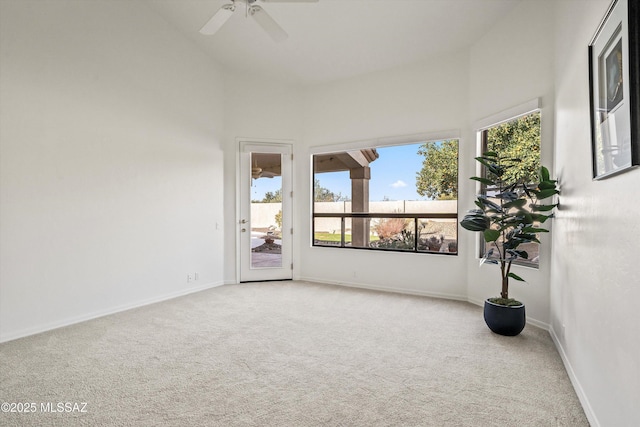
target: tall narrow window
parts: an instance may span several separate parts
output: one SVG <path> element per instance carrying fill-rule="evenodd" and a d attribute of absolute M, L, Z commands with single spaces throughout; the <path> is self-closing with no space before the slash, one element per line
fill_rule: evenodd
<path fill-rule="evenodd" d="M 506 177 L 507 183 L 524 182 L 534 183 L 537 179 L 540 167 L 540 111 L 535 111 L 486 128 L 480 131 L 480 141 L 482 153 L 489 151 L 498 153 L 502 156 L 509 158 L 519 158 L 523 160 L 517 166 L 511 169 Z M 539 266 L 539 244 L 532 243 L 528 245 L 523 245 L 522 249 L 528 252 L 530 259 L 519 259 L 513 263 L 535 267 Z M 481 183 L 481 192 L 489 196 L 497 193 L 496 189 Z M 481 238 L 481 258 L 490 248 L 493 243 L 487 243 Z"/>

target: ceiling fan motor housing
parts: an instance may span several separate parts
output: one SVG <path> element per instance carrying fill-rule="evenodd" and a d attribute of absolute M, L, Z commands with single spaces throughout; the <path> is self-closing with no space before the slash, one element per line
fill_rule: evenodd
<path fill-rule="evenodd" d="M 219 9 L 200 30 L 200 33 L 207 35 L 213 35 L 224 25 L 236 9 L 237 3 L 243 3 L 245 6 L 245 15 L 253 17 L 256 21 L 274 41 L 279 42 L 285 40 L 288 36 L 282 27 L 260 6 L 256 4 L 259 0 L 230 0 L 231 2 L 220 7 Z M 316 2 L 319 0 L 260 0 L 266 2 L 285 2 L 294 3 L 298 2 L 303 3 L 309 3 Z"/>

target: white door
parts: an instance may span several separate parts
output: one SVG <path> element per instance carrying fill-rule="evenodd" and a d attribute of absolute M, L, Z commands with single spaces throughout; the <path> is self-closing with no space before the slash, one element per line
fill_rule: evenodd
<path fill-rule="evenodd" d="M 240 141 L 240 177 L 239 181 L 240 213 L 237 223 L 240 243 L 239 269 L 241 282 L 271 280 L 285 280 L 292 279 L 292 223 L 291 219 L 292 205 L 292 185 L 291 181 L 292 165 L 292 148 L 290 144 L 263 143 L 252 141 Z"/>

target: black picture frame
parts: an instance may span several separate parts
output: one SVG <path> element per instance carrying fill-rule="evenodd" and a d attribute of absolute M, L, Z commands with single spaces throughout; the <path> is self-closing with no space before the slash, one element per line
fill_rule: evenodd
<path fill-rule="evenodd" d="M 592 154 L 593 170 L 593 179 L 600 180 L 626 171 L 640 165 L 640 0 L 613 0 L 588 47 Z"/>

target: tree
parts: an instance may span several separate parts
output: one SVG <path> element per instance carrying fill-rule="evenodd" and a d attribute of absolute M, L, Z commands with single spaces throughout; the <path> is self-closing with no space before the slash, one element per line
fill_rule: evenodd
<path fill-rule="evenodd" d="M 283 190 L 279 189 L 274 192 L 266 192 L 264 197 L 261 203 L 277 203 L 282 202 L 282 191 Z"/>
<path fill-rule="evenodd" d="M 282 191 L 283 190 L 279 189 L 274 192 L 266 192 L 262 200 L 251 200 L 251 203 L 278 203 L 282 202 Z"/>
<path fill-rule="evenodd" d="M 348 197 L 342 196 L 342 193 L 335 193 L 326 188 L 322 187 L 320 184 L 319 179 L 314 179 L 314 202 L 330 202 L 345 201 L 349 200 Z"/>
<path fill-rule="evenodd" d="M 516 166 L 508 169 L 502 179 L 508 185 L 516 182 L 537 183 L 540 166 L 540 113 L 533 113 L 493 127 L 487 130 L 486 140 L 487 144 L 484 151 L 499 153 L 501 157 L 508 159 L 520 159 Z"/>
<path fill-rule="evenodd" d="M 458 189 L 458 140 L 445 140 L 447 141 L 429 142 L 421 145 L 417 154 L 424 156 L 422 169 L 417 173 L 416 180 L 416 190 L 419 195 L 441 200 L 452 199 L 457 199 Z"/>
<path fill-rule="evenodd" d="M 342 196 L 342 193 L 335 193 L 326 188 L 322 187 L 318 179 L 314 179 L 314 200 L 317 202 L 328 202 L 345 201 L 349 200 L 348 197 Z M 282 190 L 280 188 L 274 192 L 266 192 L 262 200 L 252 200 L 252 203 L 278 203 L 282 202 Z"/>
<path fill-rule="evenodd" d="M 508 170 L 503 178 L 506 185 L 517 182 L 528 182 L 533 183 L 537 181 L 540 168 L 540 113 L 533 113 L 492 127 L 486 130 L 484 152 L 494 152 L 506 159 L 519 159 L 518 164 Z M 436 142 L 428 142 L 420 146 L 418 154 L 425 156 L 422 168 L 417 174 L 416 185 L 418 194 L 436 199 L 457 199 L 458 169 L 458 145 L 456 139 Z"/>

